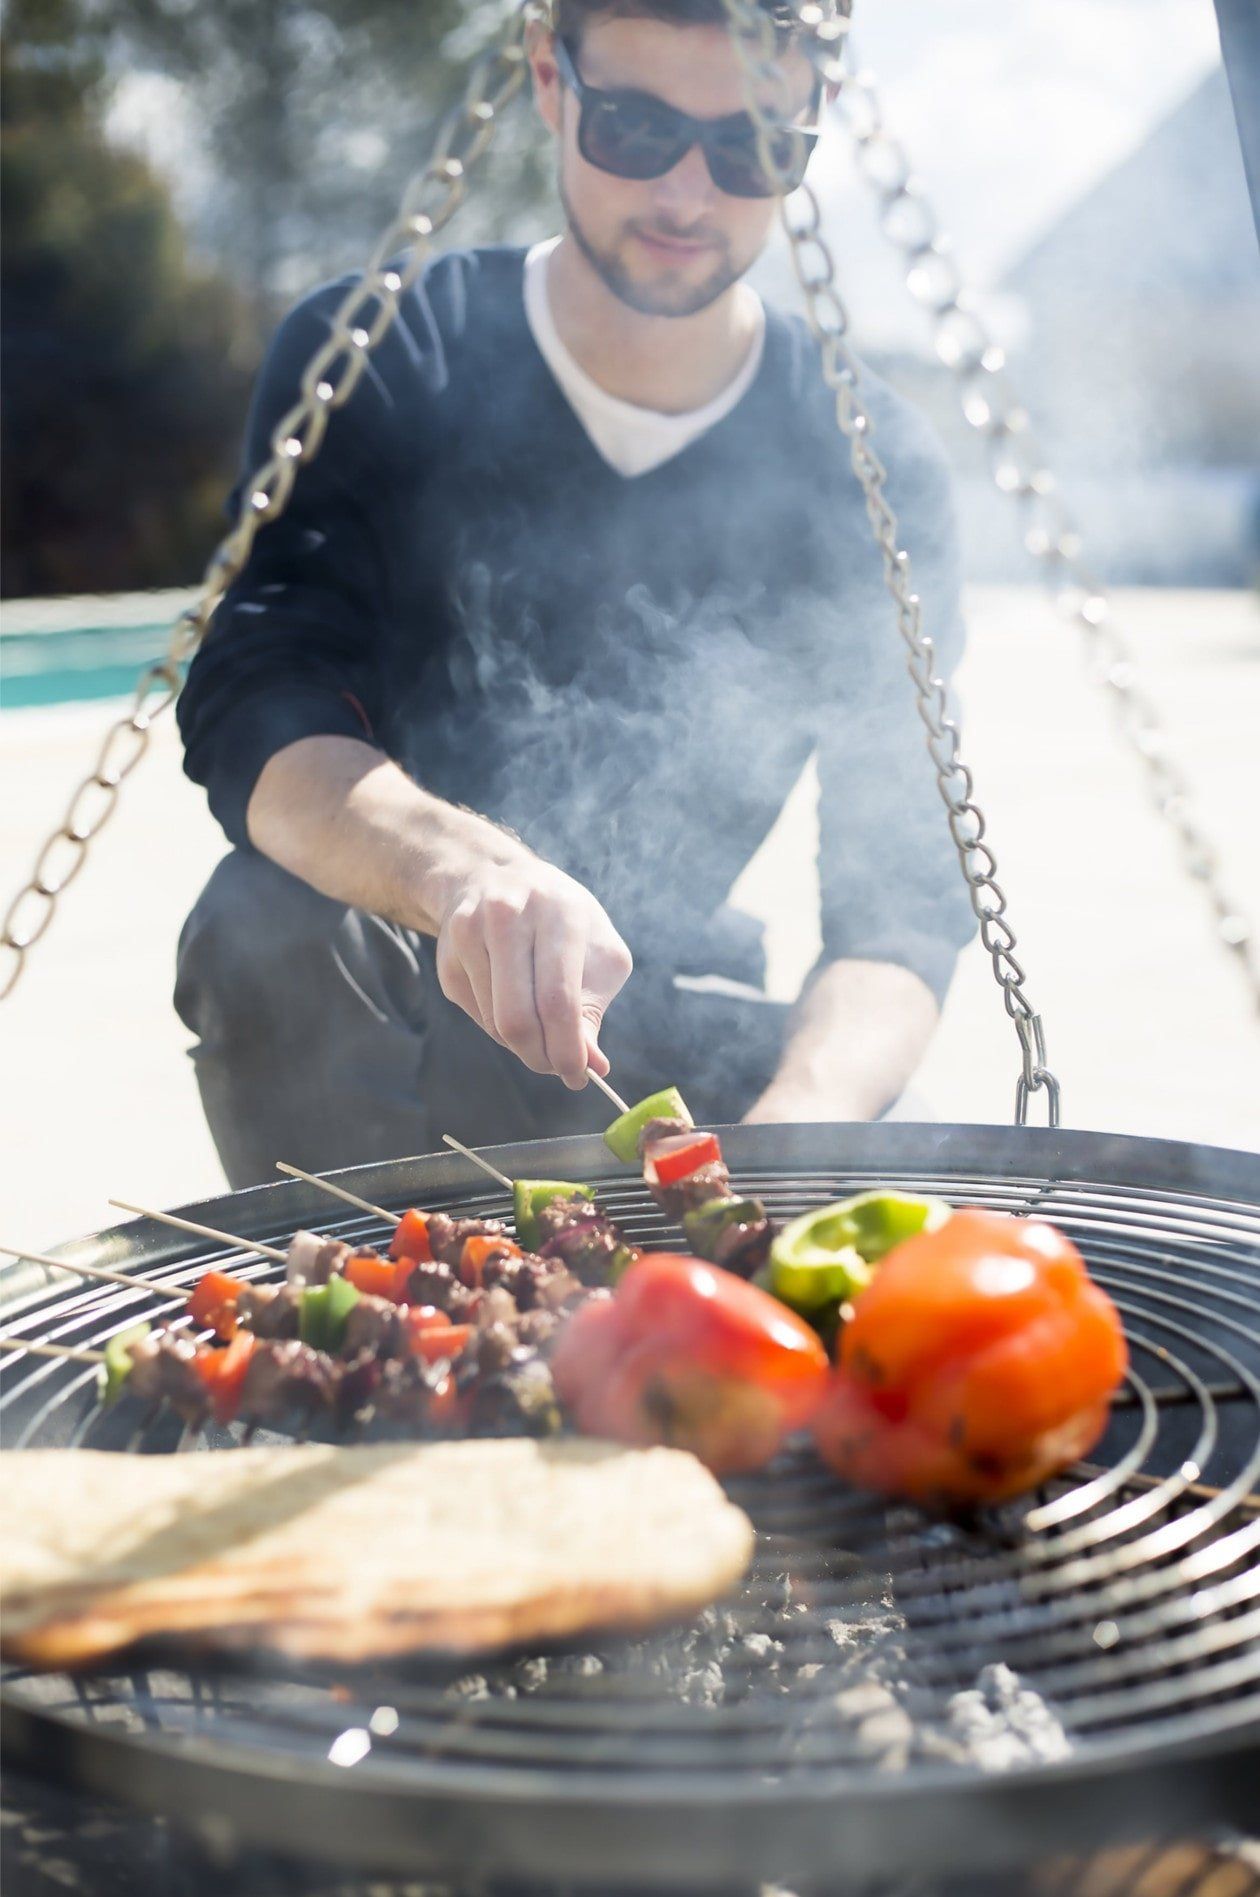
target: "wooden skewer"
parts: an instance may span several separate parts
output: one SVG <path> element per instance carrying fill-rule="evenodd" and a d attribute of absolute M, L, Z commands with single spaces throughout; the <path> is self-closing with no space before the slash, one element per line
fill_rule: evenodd
<path fill-rule="evenodd" d="M 63 1359 L 99 1366 L 105 1362 L 105 1354 L 99 1351 L 34 1341 L 18 1337 L 0 1336 L 0 1349 L 27 1352 L 31 1354 Z"/>
<path fill-rule="evenodd" d="M 361 1210 L 392 1224 L 398 1223 L 399 1215 L 367 1201 L 325 1178 L 312 1174 L 285 1162 L 276 1162 L 277 1170 L 303 1181 Z"/>
<path fill-rule="evenodd" d="M 64 1271 L 89 1279 L 110 1282 L 129 1288 L 147 1292 L 178 1302 L 183 1302 L 188 1296 L 187 1291 L 103 1267 L 88 1266 L 43 1254 L 0 1245 L 0 1253 L 50 1269 Z"/>
<path fill-rule="evenodd" d="M 628 1105 L 611 1086 L 608 1081 L 600 1076 L 592 1069 L 588 1068 L 589 1077 L 622 1115 L 630 1111 Z"/>
<path fill-rule="evenodd" d="M 506 1175 L 474 1151 L 449 1134 L 443 1134 L 442 1138 L 445 1144 L 465 1157 L 495 1180 L 509 1192 L 513 1191 L 513 1181 Z"/>
<path fill-rule="evenodd" d="M 214 1240 L 235 1249 L 255 1252 L 275 1262 L 285 1263 L 287 1254 L 278 1248 L 235 1236 L 225 1232 L 163 1212 L 111 1198 L 108 1202 L 111 1206 L 142 1216 L 148 1217 L 172 1227 L 202 1237 Z"/>

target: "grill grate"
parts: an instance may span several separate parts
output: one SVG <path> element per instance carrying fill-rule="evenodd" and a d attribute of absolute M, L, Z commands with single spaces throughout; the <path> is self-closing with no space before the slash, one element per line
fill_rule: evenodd
<path fill-rule="evenodd" d="M 844 1492 L 805 1450 L 790 1452 L 766 1475 L 729 1484 L 759 1528 L 755 1565 L 740 1593 L 690 1626 L 643 1640 L 462 1668 L 422 1663 L 329 1676 L 314 1669 L 178 1669 L 168 1664 L 74 1681 L 7 1673 L 3 1694 L 7 1736 L 45 1765 L 102 1789 L 223 1818 L 262 1843 L 323 1842 L 337 1854 L 410 1869 L 586 1875 L 600 1869 L 674 1881 L 938 1872 L 1096 1840 L 1141 1823 L 1253 1822 L 1260 1718 L 1260 1163 L 1239 1154 L 1059 1132 L 891 1127 L 732 1130 L 722 1136 L 734 1176 L 782 1217 L 881 1182 L 1048 1217 L 1072 1236 L 1124 1315 L 1133 1368 L 1094 1463 L 1021 1502 L 962 1525 Z M 97 1411 L 91 1371 L 32 1358 L 4 1366 L 0 1419 L 7 1446 L 74 1444 L 149 1452 L 228 1446 L 234 1433 L 182 1434 L 175 1422 Z M 94 1345 L 152 1310 L 148 1293 L 61 1286 L 29 1293 L 8 1309 L 6 1328 L 34 1337 Z M 638 1242 L 677 1241 L 677 1232 L 593 1140 L 499 1150 L 506 1171 L 596 1179 L 608 1208 Z M 505 1196 L 461 1161 L 445 1157 L 364 1169 L 355 1180 L 372 1199 L 493 1215 L 511 1212 Z M 351 1237 L 380 1235 L 378 1224 L 300 1186 L 281 1185 L 220 1200 L 202 1216 L 253 1237 L 284 1237 L 301 1222 Z M 73 1250 L 181 1286 L 214 1261 L 266 1280 L 276 1268 L 210 1249 L 141 1220 Z"/>

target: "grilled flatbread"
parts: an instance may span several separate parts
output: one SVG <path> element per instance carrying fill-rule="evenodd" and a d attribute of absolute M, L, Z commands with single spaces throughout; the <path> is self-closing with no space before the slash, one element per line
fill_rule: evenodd
<path fill-rule="evenodd" d="M 166 1457 L 58 1449 L 0 1453 L 0 1651 L 29 1665 L 56 1668 L 90 1663 L 152 1635 L 225 1651 L 261 1647 L 299 1658 L 357 1661 L 418 1651 L 474 1654 L 596 1630 L 635 1631 L 689 1615 L 730 1589 L 747 1566 L 754 1540 L 751 1525 L 694 1457 L 672 1449 L 625 1450 L 594 1442 L 512 1440 L 408 1446 L 254 1448 Z"/>

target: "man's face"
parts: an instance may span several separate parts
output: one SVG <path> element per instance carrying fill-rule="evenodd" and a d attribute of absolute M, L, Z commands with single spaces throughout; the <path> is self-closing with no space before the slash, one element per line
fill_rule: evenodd
<path fill-rule="evenodd" d="M 532 50 L 536 96 L 541 113 L 557 137 L 560 194 L 574 240 L 607 287 L 626 305 L 646 314 L 680 318 L 706 308 L 746 272 L 763 248 L 776 213 L 777 199 L 730 196 L 713 184 L 703 150 L 696 144 L 668 174 L 648 180 L 624 180 L 586 162 L 577 145 L 579 102 L 559 78 L 549 36 L 542 36 Z M 739 56 L 723 25 L 680 25 L 649 18 L 598 16 L 588 23 L 574 60 L 582 82 L 602 90 L 629 89 L 649 93 L 697 119 L 720 118 L 747 108 Z M 804 114 L 811 95 L 811 69 L 801 52 L 791 50 L 782 58 L 793 101 Z"/>

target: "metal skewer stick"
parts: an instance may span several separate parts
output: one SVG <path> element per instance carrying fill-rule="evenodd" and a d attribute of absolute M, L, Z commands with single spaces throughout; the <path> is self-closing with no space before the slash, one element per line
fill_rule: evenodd
<path fill-rule="evenodd" d="M 38 1342 L 18 1337 L 0 1336 L 0 1349 L 27 1352 L 31 1354 L 63 1359 L 98 1366 L 105 1363 L 105 1353 L 99 1351 Z"/>
<path fill-rule="evenodd" d="M 325 1178 L 308 1172 L 285 1162 L 276 1162 L 277 1170 L 294 1177 L 346 1202 L 358 1209 L 376 1216 L 389 1223 L 397 1223 L 400 1215 L 367 1201 Z"/>
<path fill-rule="evenodd" d="M 147 1292 L 178 1302 L 186 1301 L 187 1292 L 170 1286 L 103 1267 L 88 1266 L 28 1250 L 21 1250 L 0 1244 L 0 1254 L 12 1257 L 50 1269 L 68 1272 L 89 1279 L 111 1282 L 129 1288 Z"/>
<path fill-rule="evenodd" d="M 461 1154 L 504 1187 L 510 1193 L 513 1189 L 513 1181 L 477 1153 L 449 1134 L 442 1134 L 442 1138 L 445 1144 Z"/>
<path fill-rule="evenodd" d="M 622 1115 L 630 1110 L 627 1104 L 610 1085 L 607 1080 L 595 1073 L 593 1069 L 587 1068 L 589 1077 Z"/>
<path fill-rule="evenodd" d="M 183 1219 L 175 1215 L 111 1198 L 108 1202 L 113 1207 L 153 1219 L 174 1228 L 217 1241 L 235 1249 L 255 1252 L 275 1262 L 285 1263 L 288 1255 L 278 1248 L 243 1238 L 194 1222 Z"/>

